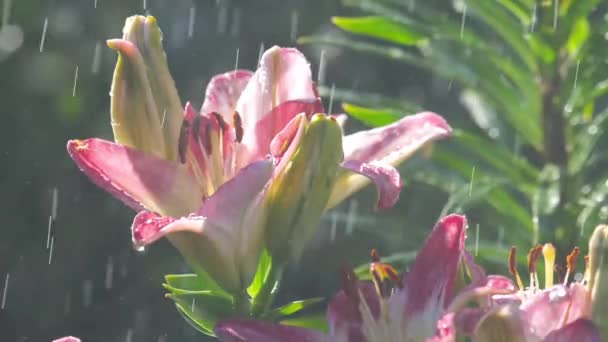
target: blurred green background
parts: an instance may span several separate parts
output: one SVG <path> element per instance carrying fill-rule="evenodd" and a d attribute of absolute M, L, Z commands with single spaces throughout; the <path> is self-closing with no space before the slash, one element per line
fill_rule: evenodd
<path fill-rule="evenodd" d="M 483 136 L 482 144 L 456 138 L 435 144 L 432 161 L 429 148 L 400 167 L 405 184 L 399 203 L 392 209 L 379 215 L 372 211 L 376 191 L 370 187 L 323 217 L 321 229 L 303 257 L 290 265 L 275 304 L 315 296 L 329 297 L 337 288 L 338 269 L 345 263 L 357 265 L 367 261 L 370 248 L 377 248 L 382 255 L 415 251 L 443 211 L 466 211 L 471 229 L 467 243 L 473 251 L 477 236 L 482 242 L 479 256 L 485 256 L 485 266 L 504 273 L 508 246 L 513 243 L 526 250 L 539 238 L 560 238 L 564 248 L 580 242 L 568 238 L 584 236 L 575 229 L 579 211 L 589 209 L 583 227 L 608 218 L 605 146 L 603 135 L 608 119 L 594 124 L 594 117 L 608 117 L 582 102 L 568 112 L 559 107 L 558 116 L 568 115 L 568 141 L 581 141 L 591 157 L 580 165 L 591 175 L 574 172 L 556 179 L 551 171 L 555 161 L 526 145 L 516 126 L 501 122 L 505 114 L 542 125 L 516 104 L 530 94 L 516 84 L 503 88 L 513 93 L 489 110 L 478 110 L 485 104 L 476 97 L 462 96 L 462 89 L 486 95 L 483 83 L 463 83 L 460 72 L 497 83 L 510 80 L 509 70 L 493 70 L 471 38 L 480 33 L 482 42 L 518 68 L 525 67 L 517 54 L 528 47 L 511 50 L 513 44 L 499 32 L 510 21 L 523 37 L 537 11 L 533 0 L 504 0 L 495 16 L 484 17 L 475 4 L 488 4 L 482 0 L 470 0 L 472 19 L 467 19 L 463 1 L 384 0 L 376 2 L 397 7 L 402 11 L 384 11 L 373 1 L 303 0 L 196 0 L 62 0 L 3 0 L 0 39 L 0 102 L 4 119 L 0 127 L 0 233 L 0 288 L 3 296 L 0 311 L 0 341 L 46 341 L 69 333 L 88 341 L 206 341 L 181 318 L 161 288 L 163 274 L 188 272 L 175 250 L 163 240 L 142 253 L 132 250 L 129 228 L 134 213 L 89 182 L 68 157 L 64 147 L 68 139 L 92 137 L 112 138 L 109 116 L 109 90 L 116 54 L 105 46 L 105 39 L 120 37 L 125 17 L 139 13 L 155 14 L 164 33 L 164 42 L 170 68 L 182 99 L 200 106 L 207 81 L 214 75 L 237 67 L 255 69 L 261 49 L 272 45 L 295 46 L 297 36 L 332 37 L 343 44 L 321 42 L 301 46 L 325 95 L 335 85 L 335 99 L 323 99 L 339 112 L 341 99 L 356 99 L 358 104 L 399 110 L 399 114 L 411 113 L 413 107 L 437 111 L 462 132 Z M 584 90 L 587 79 L 592 88 L 608 77 L 604 49 L 589 52 L 588 63 L 561 58 L 561 47 L 576 26 L 565 9 L 559 35 L 542 29 L 525 35 L 547 40 L 560 58 L 554 64 L 544 62 L 542 53 L 535 55 L 543 69 L 537 74 L 528 72 L 533 89 L 538 76 L 559 74 L 567 91 L 580 70 L 579 88 Z M 425 25 L 434 30 L 414 32 L 434 44 L 389 39 L 371 49 L 355 48 L 354 38 L 331 24 L 330 17 L 369 14 L 382 15 L 413 31 Z M 577 16 L 593 19 L 591 39 L 580 43 L 601 46 L 607 26 L 602 13 L 578 12 Z M 420 54 L 406 64 L 395 43 L 419 49 Z M 534 170 L 526 181 L 518 182 L 520 159 L 525 159 Z M 347 132 L 365 128 L 361 121 L 349 120 Z M 559 202 L 547 213 L 544 195 Z M 606 103 L 603 92 L 593 99 L 597 109 Z M 400 269 L 412 253 L 397 254 Z M 521 227 L 534 221 L 535 235 Z M 478 121 L 480 111 L 490 123 L 484 127 Z M 576 143 L 566 145 L 568 153 L 577 153 Z M 493 136 L 492 128 L 501 128 L 501 137 Z M 423 22 L 437 13 L 442 20 Z M 508 19 L 492 26 L 491 18 Z M 578 2 L 595 6 L 598 1 L 586 0 Z M 586 134 L 593 125 L 600 134 Z M 551 18 L 543 17 L 545 24 L 551 27 Z M 565 90 L 562 99 L 572 98 Z"/>

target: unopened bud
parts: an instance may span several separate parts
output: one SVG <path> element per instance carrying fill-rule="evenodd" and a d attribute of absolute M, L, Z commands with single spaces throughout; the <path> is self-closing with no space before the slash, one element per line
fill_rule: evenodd
<path fill-rule="evenodd" d="M 608 225 L 601 225 L 596 228 L 589 241 L 589 294 L 591 298 L 591 318 L 598 328 L 604 340 L 608 340 Z"/>

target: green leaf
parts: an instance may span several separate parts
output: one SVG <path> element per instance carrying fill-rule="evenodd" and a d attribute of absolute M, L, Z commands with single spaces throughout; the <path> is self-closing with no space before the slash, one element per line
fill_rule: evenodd
<path fill-rule="evenodd" d="M 365 124 L 372 127 L 376 127 L 386 125 L 398 120 L 403 116 L 393 110 L 389 109 L 379 109 L 363 107 L 348 103 L 343 103 L 342 107 L 346 113 Z"/>
<path fill-rule="evenodd" d="M 174 289 L 178 289 L 186 291 L 203 291 L 205 290 L 223 294 L 229 297 L 231 296 L 226 292 L 209 276 L 205 274 L 170 274 L 165 276 L 165 280 L 168 286 Z"/>
<path fill-rule="evenodd" d="M 279 323 L 286 325 L 299 327 L 312 329 L 317 330 L 323 332 L 327 332 L 329 328 L 327 320 L 325 313 L 320 314 L 310 315 L 295 318 L 291 318 L 283 320 Z"/>
<path fill-rule="evenodd" d="M 275 320 L 282 319 L 289 316 L 293 315 L 301 311 L 321 302 L 325 300 L 324 298 L 320 297 L 316 297 L 303 300 L 294 301 L 280 307 L 274 309 L 269 312 L 266 317 L 270 320 Z"/>
<path fill-rule="evenodd" d="M 185 319 L 194 327 L 205 334 L 213 336 L 213 329 L 217 321 L 223 318 L 231 316 L 234 312 L 232 301 L 229 300 L 222 296 L 209 291 L 200 291 L 186 294 L 167 294 L 166 297 L 171 299 L 175 302 L 178 309 Z"/>
<path fill-rule="evenodd" d="M 385 17 L 377 16 L 369 16 L 365 17 L 333 17 L 332 22 L 338 27 L 348 32 L 370 37 L 377 38 L 390 42 L 403 45 L 414 45 L 426 40 L 426 36 L 412 27 L 391 20 Z"/>
<path fill-rule="evenodd" d="M 271 257 L 265 248 L 259 258 L 258 267 L 256 273 L 252 282 L 248 288 L 247 293 L 254 299 L 259 293 L 263 286 L 263 282 L 267 275 L 271 265 Z"/>
<path fill-rule="evenodd" d="M 570 35 L 566 43 L 566 49 L 571 59 L 577 59 L 578 54 L 581 48 L 586 42 L 590 35 L 591 30 L 589 21 L 584 17 L 582 17 L 575 21 L 575 22 L 570 33 Z"/>

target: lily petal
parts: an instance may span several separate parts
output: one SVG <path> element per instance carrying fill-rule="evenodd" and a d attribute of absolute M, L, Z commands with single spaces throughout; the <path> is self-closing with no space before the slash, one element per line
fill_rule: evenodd
<path fill-rule="evenodd" d="M 376 210 L 381 209 L 386 209 L 390 208 L 396 203 L 399 198 L 401 187 L 400 173 L 393 167 L 388 165 L 369 163 L 365 163 L 353 160 L 349 160 L 344 162 L 341 167 L 345 169 L 366 177 L 375 183 L 377 190 Z"/>
<path fill-rule="evenodd" d="M 304 328 L 281 325 L 262 321 L 237 319 L 219 322 L 216 326 L 214 330 L 218 339 L 224 342 L 282 342 L 286 341 L 301 342 L 317 342 L 324 341 L 325 337 L 321 332 Z"/>
<path fill-rule="evenodd" d="M 404 321 L 407 326 L 408 333 L 415 338 L 426 338 L 434 335 L 436 328 L 436 323 L 440 318 L 443 311 L 452 300 L 457 271 L 464 249 L 465 234 L 467 225 L 465 216 L 452 214 L 440 220 L 435 227 L 420 250 L 412 267 L 405 277 L 405 287 L 396 298 L 402 302 L 400 306 L 404 309 Z"/>
<path fill-rule="evenodd" d="M 573 341 L 582 342 L 601 342 L 602 340 L 598 330 L 595 326 L 592 321 L 581 318 L 561 328 L 550 333 L 543 341 L 546 342 L 569 342 Z"/>
<path fill-rule="evenodd" d="M 425 112 L 414 115 L 407 116 L 393 124 L 365 131 L 358 132 L 344 137 L 343 141 L 345 161 L 357 161 L 361 163 L 373 163 L 378 166 L 384 164 L 395 166 L 402 162 L 427 143 L 434 140 L 446 137 L 450 134 L 452 130 L 445 120 L 437 114 L 429 112 Z M 327 208 L 332 208 L 357 191 L 369 183 L 368 178 L 349 172 L 345 172 L 340 176 L 332 192 Z"/>
<path fill-rule="evenodd" d="M 266 51 L 261 58 L 259 67 L 248 83 L 237 103 L 236 110 L 242 117 L 244 132 L 244 139 L 247 145 L 255 141 L 255 127 L 258 121 L 265 117 L 273 109 L 282 103 L 292 100 L 317 99 L 313 89 L 310 65 L 302 54 L 297 49 L 289 48 L 281 48 L 274 46 Z"/>
<path fill-rule="evenodd" d="M 195 270 L 203 270 L 208 273 L 226 290 L 233 293 L 249 283 L 255 272 L 263 238 L 261 222 L 257 205 L 261 203 L 261 192 L 272 175 L 272 165 L 269 160 L 252 164 L 241 171 L 204 202 L 201 208 L 196 214 L 181 218 L 165 217 L 149 212 L 141 212 L 135 217 L 132 227 L 133 244 L 139 249 L 166 236 L 176 247 Z M 240 244 L 246 230 L 247 243 Z"/>
<path fill-rule="evenodd" d="M 484 278 L 470 284 L 460 291 L 454 299 L 447 310 L 449 312 L 455 312 L 466 307 L 471 301 L 475 300 L 483 302 L 487 302 L 486 306 L 490 306 L 490 296 L 495 295 L 513 294 L 517 292 L 517 288 L 513 282 L 509 278 L 499 275 L 489 275 Z"/>
<path fill-rule="evenodd" d="M 366 304 L 375 318 L 379 317 L 380 313 L 380 303 L 378 295 L 373 284 L 369 282 L 357 282 L 357 293 L 351 293 L 341 290 L 336 294 L 328 305 L 327 316 L 330 329 L 329 333 L 333 336 L 342 333 L 348 335 L 348 341 L 356 342 L 360 341 L 362 342 L 366 341 L 365 336 L 362 330 L 362 318 L 360 310 L 361 300 L 365 300 Z"/>
<path fill-rule="evenodd" d="M 582 317 L 588 309 L 585 304 L 586 302 L 586 289 L 581 284 L 572 284 L 567 287 L 560 285 L 549 288 L 527 300 L 521 306 L 523 320 L 529 326 L 528 330 L 534 332 L 539 338 L 543 338 L 553 331 Z"/>
<path fill-rule="evenodd" d="M 72 140 L 68 142 L 67 147 L 69 154 L 82 171 L 96 184 L 135 210 L 146 209 L 167 215 L 178 216 L 185 215 L 193 211 L 199 206 L 202 195 L 199 190 L 198 186 L 185 167 L 125 146 L 100 139 L 93 138 L 84 140 Z"/>
<path fill-rule="evenodd" d="M 227 122 L 231 122 L 235 111 L 238 100 L 253 74 L 253 72 L 246 70 L 236 70 L 214 76 L 210 81 L 207 86 L 205 94 L 205 99 L 201 109 L 201 113 L 206 114 L 214 112 L 221 114 Z"/>
<path fill-rule="evenodd" d="M 53 340 L 53 342 L 80 342 L 81 340 L 79 338 L 71 336 L 67 336 L 57 339 Z"/>

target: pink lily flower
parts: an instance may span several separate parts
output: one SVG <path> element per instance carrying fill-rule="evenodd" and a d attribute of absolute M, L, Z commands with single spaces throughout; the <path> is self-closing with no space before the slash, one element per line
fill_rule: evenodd
<path fill-rule="evenodd" d="M 306 209 L 306 226 L 316 226 L 323 211 L 336 205 L 347 196 L 372 181 L 378 186 L 378 208 L 388 208 L 398 200 L 400 188 L 399 174 L 394 167 L 426 143 L 449 135 L 451 129 L 439 114 L 423 113 L 407 117 L 389 126 L 343 137 L 336 120 L 323 114 L 324 110 L 312 82 L 310 66 L 302 54 L 295 49 L 274 47 L 264 52 L 256 72 L 238 70 L 216 76 L 209 82 L 200 114 L 188 103 L 182 116 L 175 108 L 178 103 L 160 42 L 161 35 L 154 18 L 137 16 L 127 20 L 123 39 L 109 40 L 108 45 L 118 50 L 119 58 L 112 88 L 112 116 L 116 143 L 95 138 L 68 141 L 68 150 L 71 157 L 93 182 L 138 212 L 132 224 L 133 244 L 140 249 L 166 236 L 196 271 L 207 273 L 226 291 L 236 293 L 242 291 L 252 279 L 264 241 L 274 244 L 269 232 L 286 226 L 268 228 L 268 222 L 291 222 L 286 228 L 297 227 L 302 218 L 294 219 L 295 208 L 284 208 L 277 204 L 284 200 Z M 284 243 L 298 240 L 294 250 L 299 250 L 311 234 L 309 229 L 297 239 L 280 239 Z M 315 194 L 311 199 L 303 195 L 308 192 Z M 287 179 L 301 180 L 290 184 Z M 296 236 L 300 230 L 291 230 Z"/>
<path fill-rule="evenodd" d="M 64 337 L 53 340 L 53 342 L 81 342 L 81 340 L 79 338 L 71 336 L 68 336 Z"/>
<path fill-rule="evenodd" d="M 304 328 L 286 326 L 267 322 L 239 319 L 220 321 L 214 330 L 221 341 L 322 341 L 383 342 L 416 341 L 453 341 L 456 333 L 452 318 L 455 307 L 462 305 L 462 298 L 469 298 L 472 293 L 512 293 L 516 289 L 507 278 L 499 276 L 485 276 L 457 293 L 456 285 L 459 267 L 466 255 L 464 247 L 466 224 L 465 216 L 451 215 L 439 221 L 422 247 L 408 273 L 399 277 L 393 268 L 375 259 L 370 268 L 374 282 L 359 282 L 352 272 L 346 274 L 343 288 L 332 300 L 329 304 L 327 315 L 329 326 L 328 334 Z"/>

